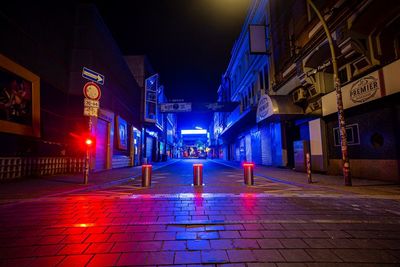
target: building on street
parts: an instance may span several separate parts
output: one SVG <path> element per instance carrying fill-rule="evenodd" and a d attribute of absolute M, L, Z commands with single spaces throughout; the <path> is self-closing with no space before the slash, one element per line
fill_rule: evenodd
<path fill-rule="evenodd" d="M 340 175 L 342 171 L 341 150 L 337 116 L 337 106 L 333 83 L 333 71 L 329 45 L 321 23 L 313 10 L 306 0 L 296 0 L 292 2 L 253 0 L 241 32 L 232 50 L 232 56 L 218 91 L 219 95 L 241 103 L 233 113 L 218 114 L 219 120 L 217 127 L 224 159 L 260 163 L 265 165 L 286 167 L 301 171 L 305 171 L 305 153 L 311 153 L 312 171 Z M 384 4 L 378 1 L 315 1 L 317 7 L 324 15 L 333 39 L 337 56 L 344 105 L 351 173 L 356 177 L 375 178 L 384 180 L 399 181 L 400 135 L 399 99 L 400 81 L 396 72 L 400 63 L 399 18 L 400 5 L 395 1 L 389 1 Z M 268 54 L 258 55 L 249 53 L 249 25 L 265 25 Z"/>

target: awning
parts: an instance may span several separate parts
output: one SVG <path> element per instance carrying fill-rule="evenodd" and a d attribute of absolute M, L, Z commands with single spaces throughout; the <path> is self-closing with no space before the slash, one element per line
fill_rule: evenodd
<path fill-rule="evenodd" d="M 230 125 L 229 125 L 221 132 L 220 137 L 226 142 L 228 142 L 234 139 L 240 134 L 244 131 L 249 129 L 253 126 L 251 125 L 256 125 L 256 111 L 254 108 L 244 111 L 235 121 L 235 122 Z"/>
<path fill-rule="evenodd" d="M 260 99 L 257 110 L 257 122 L 265 121 L 280 121 L 292 119 L 295 119 L 305 114 L 303 110 L 300 106 L 294 104 L 291 96 L 285 96 L 277 95 L 271 96 L 267 95 L 263 95 Z"/>

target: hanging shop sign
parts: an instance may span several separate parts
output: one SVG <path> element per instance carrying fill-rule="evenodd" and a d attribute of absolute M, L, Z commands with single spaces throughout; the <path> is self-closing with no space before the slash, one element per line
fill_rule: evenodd
<path fill-rule="evenodd" d="M 273 107 L 271 99 L 268 95 L 262 95 L 259 101 L 257 109 L 256 119 L 257 123 L 273 115 Z"/>

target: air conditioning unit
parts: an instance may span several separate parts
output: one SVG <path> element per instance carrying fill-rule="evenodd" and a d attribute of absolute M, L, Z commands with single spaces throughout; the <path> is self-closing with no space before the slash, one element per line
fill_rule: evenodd
<path fill-rule="evenodd" d="M 322 94 L 325 94 L 330 92 L 334 90 L 334 87 L 333 74 L 324 72 L 316 72 L 315 74 L 306 78 L 311 85 L 312 86 L 308 89 L 309 97 L 313 98 Z"/>
<path fill-rule="evenodd" d="M 295 91 L 294 90 L 293 97 L 293 102 L 296 103 L 300 103 L 304 102 L 307 98 L 306 90 L 302 88 L 300 88 Z"/>

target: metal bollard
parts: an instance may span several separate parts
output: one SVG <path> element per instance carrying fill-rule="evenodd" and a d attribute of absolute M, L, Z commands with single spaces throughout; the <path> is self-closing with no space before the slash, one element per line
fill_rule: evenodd
<path fill-rule="evenodd" d="M 193 164 L 193 185 L 196 186 L 202 186 L 203 184 L 203 164 Z"/>
<path fill-rule="evenodd" d="M 308 183 L 312 183 L 311 167 L 311 164 L 310 153 L 306 153 L 306 168 L 308 180 Z"/>
<path fill-rule="evenodd" d="M 152 165 L 145 164 L 143 165 L 142 166 L 142 187 L 150 187 L 151 185 L 152 166 Z"/>
<path fill-rule="evenodd" d="M 252 163 L 245 163 L 243 164 L 244 172 L 244 183 L 249 186 L 255 185 L 254 184 L 254 173 L 253 175 L 254 164 Z"/>

